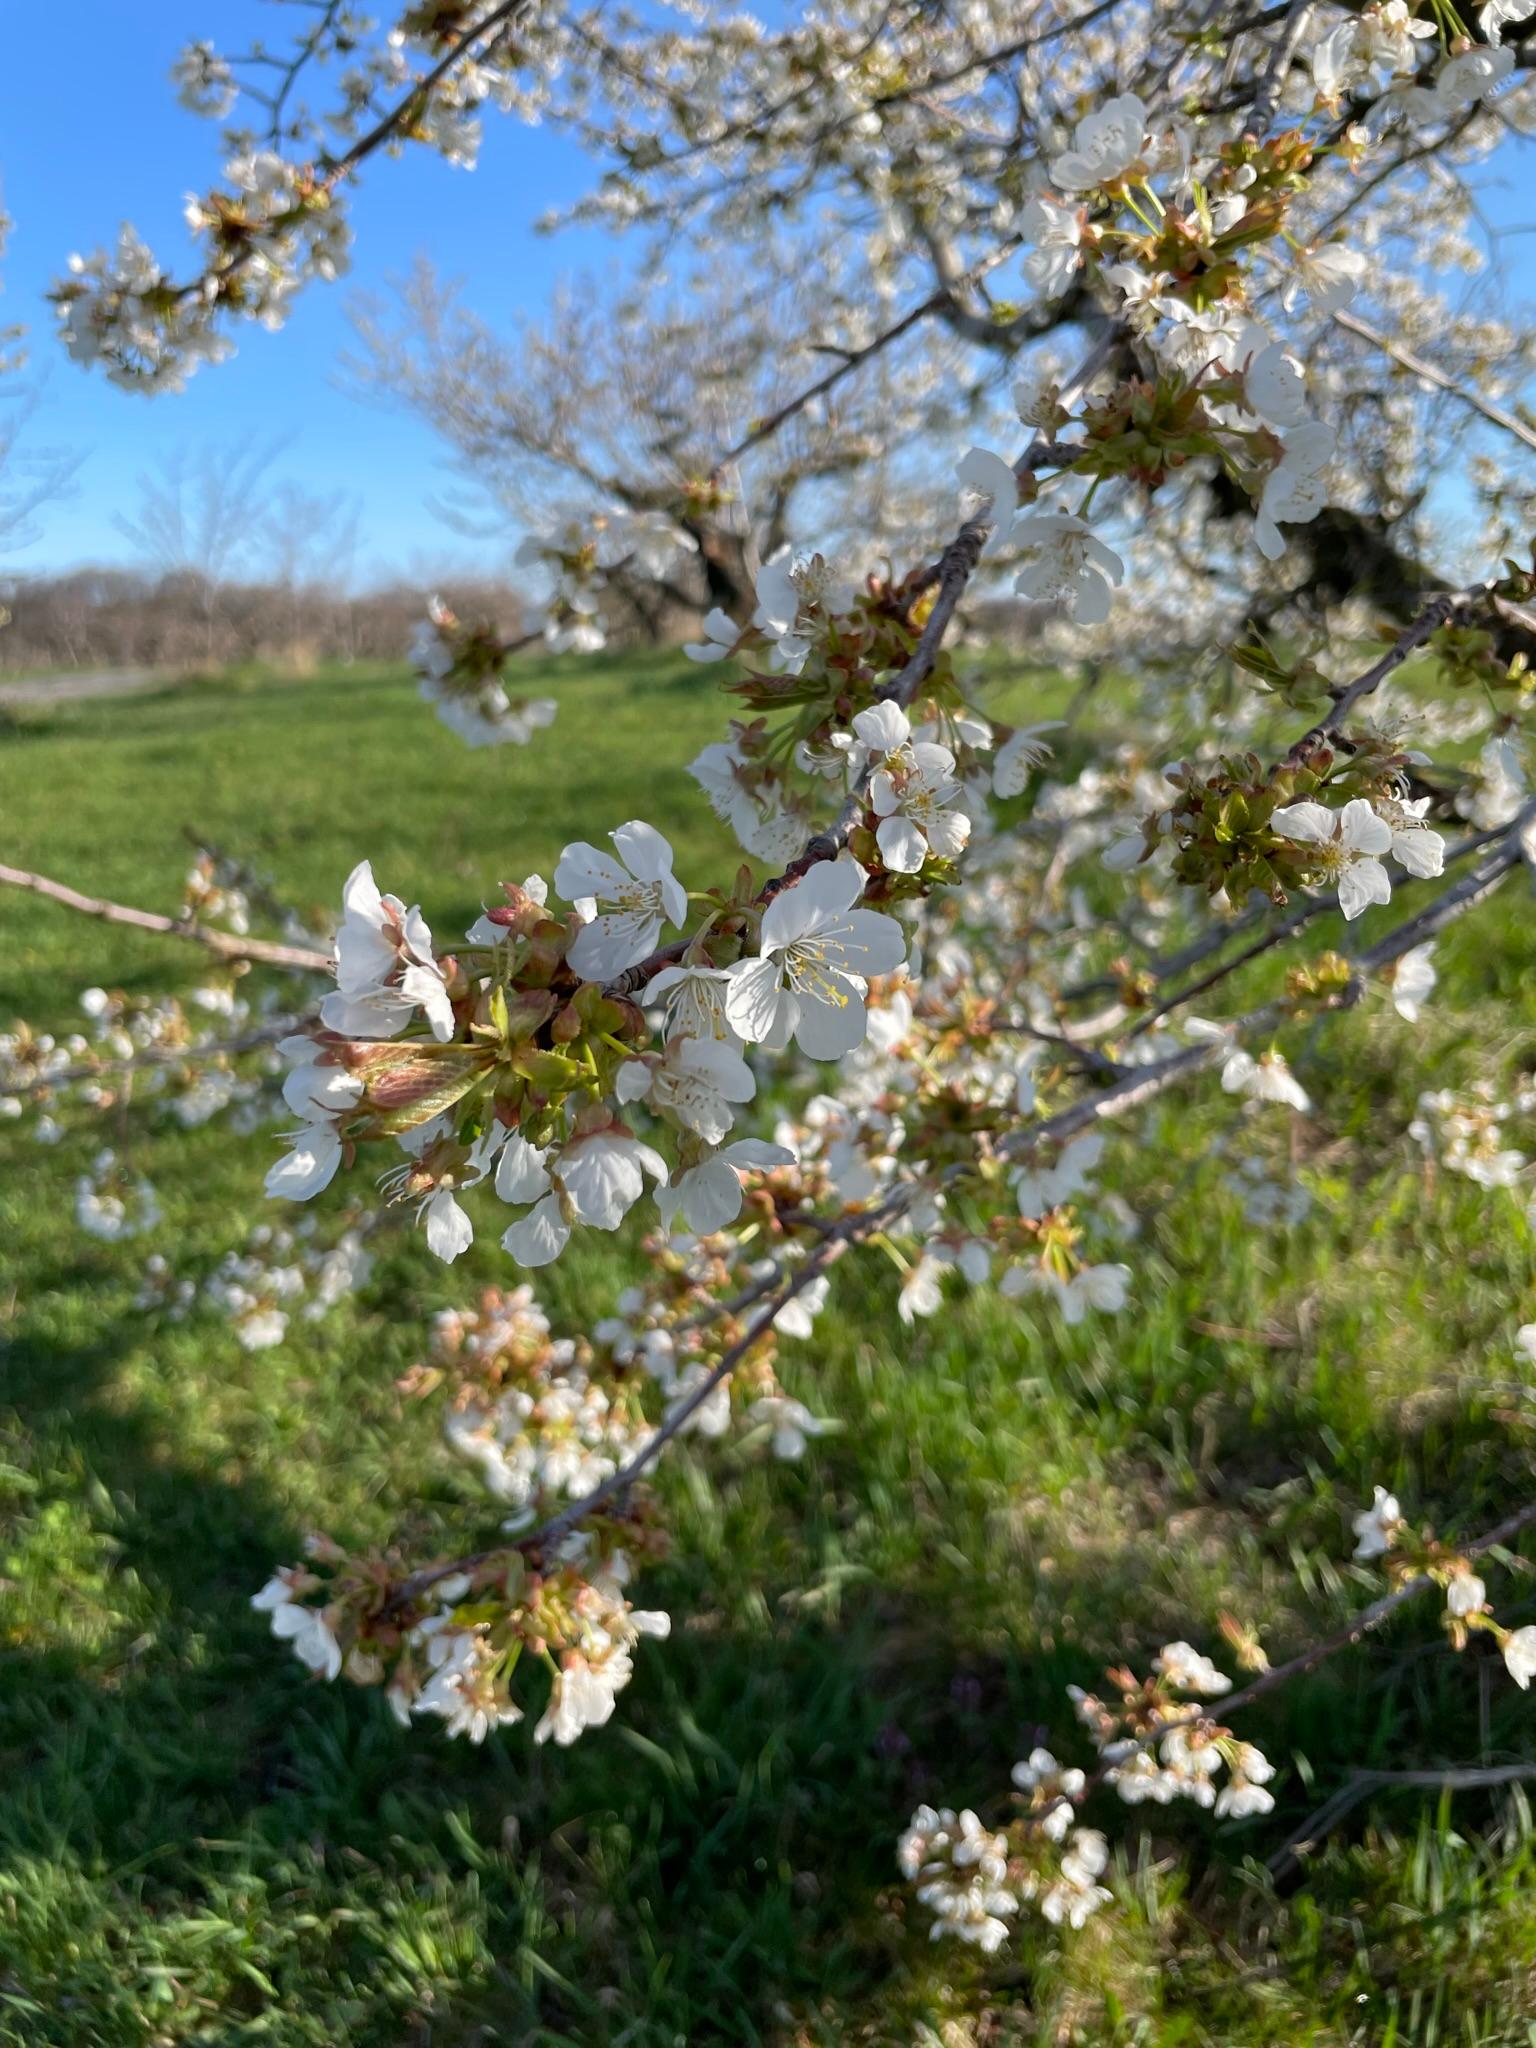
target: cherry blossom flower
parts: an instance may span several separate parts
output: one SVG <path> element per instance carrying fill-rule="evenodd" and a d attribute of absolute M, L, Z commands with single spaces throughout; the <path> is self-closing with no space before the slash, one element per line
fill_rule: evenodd
<path fill-rule="evenodd" d="M 681 926 L 687 918 L 687 893 L 672 873 L 673 854 L 669 842 L 650 825 L 634 819 L 609 835 L 621 859 L 617 861 L 586 842 L 571 843 L 563 849 L 554 877 L 555 890 L 574 903 L 586 921 L 573 942 L 568 957 L 574 971 L 588 980 L 608 981 L 653 952 L 666 922 Z"/>
<path fill-rule="evenodd" d="M 1081 209 L 1064 204 L 1047 194 L 1040 194 L 1028 201 L 1019 215 L 1018 228 L 1021 239 L 1030 245 L 1022 266 L 1024 277 L 1041 295 L 1055 300 L 1070 288 L 1081 265 L 1083 220 Z"/>
<path fill-rule="evenodd" d="M 335 941 L 336 992 L 324 998 L 320 1017 L 328 1029 L 352 1038 L 389 1038 L 399 1034 L 417 1008 L 424 1010 L 434 1037 L 444 1043 L 454 1034 L 454 1017 L 443 974 L 436 963 L 431 933 L 418 907 L 407 909 L 399 898 L 381 893 L 366 859 L 351 872 L 343 889 L 343 919 Z"/>
<path fill-rule="evenodd" d="M 493 1658 L 483 1637 L 473 1630 L 449 1630 L 434 1636 L 428 1644 L 428 1659 L 438 1667 L 413 1701 L 411 1712 L 440 1716 L 450 1737 L 465 1736 L 477 1746 L 497 1727 L 515 1724 L 523 1719 L 522 1712 L 496 1683 Z"/>
<path fill-rule="evenodd" d="M 1125 1306 L 1132 1276 L 1130 1268 L 1122 1264 L 1105 1264 L 1082 1267 L 1068 1279 L 1052 1268 L 1037 1265 L 1009 1267 L 997 1285 L 1000 1294 L 1012 1300 L 1028 1293 L 1045 1293 L 1054 1301 L 1065 1323 L 1075 1328 L 1085 1320 L 1090 1310 L 1116 1314 Z"/>
<path fill-rule="evenodd" d="M 1018 506 L 1018 481 L 1012 466 L 1002 456 L 981 447 L 972 447 L 957 463 L 956 474 L 961 486 L 989 505 L 988 515 L 996 531 L 1013 518 Z"/>
<path fill-rule="evenodd" d="M 1393 831 L 1366 800 L 1355 797 L 1336 814 L 1314 800 L 1277 808 L 1272 817 L 1273 828 L 1284 837 L 1317 850 L 1312 862 L 1323 879 L 1337 888 L 1339 907 L 1346 920 L 1358 918 L 1370 904 L 1388 904 L 1391 896 L 1391 881 L 1378 856 L 1393 849 Z"/>
<path fill-rule="evenodd" d="M 1271 343 L 1251 358 L 1242 378 L 1248 408 L 1266 424 L 1282 432 L 1299 427 L 1307 420 L 1305 375 L 1301 365 L 1280 343 Z"/>
<path fill-rule="evenodd" d="M 502 1245 L 522 1266 L 537 1267 L 553 1262 L 567 1246 L 575 1222 L 606 1231 L 616 1230 L 642 1193 L 646 1174 L 665 1184 L 669 1174 L 664 1159 L 621 1126 L 612 1126 L 571 1140 L 556 1154 L 543 1155 L 520 1139 L 508 1142 L 519 1146 L 504 1180 L 499 1160 L 496 1187 L 507 1201 L 532 1201 L 535 1206 L 503 1234 Z"/>
<path fill-rule="evenodd" d="M 1296 1079 L 1283 1055 L 1273 1048 L 1255 1057 L 1240 1047 L 1234 1047 L 1222 1065 L 1221 1086 L 1227 1093 L 1242 1093 L 1258 1100 L 1284 1104 L 1303 1114 L 1309 1113 L 1312 1106 L 1309 1096 Z"/>
<path fill-rule="evenodd" d="M 741 638 L 741 630 L 723 609 L 716 607 L 709 611 L 703 620 L 703 639 L 698 642 L 684 644 L 683 651 L 687 657 L 697 662 L 712 662 L 733 654 Z"/>
<path fill-rule="evenodd" d="M 761 860 L 787 862 L 799 852 L 807 833 L 803 824 L 780 800 L 784 785 L 763 774 L 736 743 L 718 742 L 705 747 L 689 764 L 689 772 L 702 788 L 716 816 L 729 825 L 743 849 Z"/>
<path fill-rule="evenodd" d="M 1444 871 L 1445 842 L 1442 836 L 1422 823 L 1433 799 L 1426 796 L 1415 800 L 1386 800 L 1380 806 L 1378 811 L 1390 829 L 1392 857 L 1409 873 L 1419 878 L 1433 878 Z"/>
<path fill-rule="evenodd" d="M 854 861 L 844 858 L 816 864 L 802 880 L 775 896 L 761 919 L 760 958 L 736 964 L 727 997 L 727 1018 L 743 1039 L 780 1051 L 793 1037 L 811 1059 L 837 1059 L 854 1050 L 865 1036 L 867 977 L 895 971 L 905 958 L 906 944 L 900 924 L 886 915 L 856 907 L 866 879 Z"/>
<path fill-rule="evenodd" d="M 1511 1676 L 1522 1691 L 1527 1689 L 1536 1673 L 1536 1626 L 1527 1625 L 1513 1631 L 1506 1637 L 1502 1646 L 1503 1657 Z"/>
<path fill-rule="evenodd" d="M 734 1046 L 741 1044 L 726 1015 L 726 998 L 729 975 L 727 970 L 686 964 L 663 968 L 647 985 L 642 996 L 647 1005 L 665 1002 L 667 1038 L 717 1039 Z"/>
<path fill-rule="evenodd" d="M 1096 1829 L 1075 1828 L 1055 1879 L 1040 1899 L 1040 1910 L 1052 1924 L 1063 1924 L 1080 1929 L 1091 1915 L 1112 1900 L 1112 1894 L 1096 1881 L 1107 1867 L 1109 1854 L 1106 1837 Z"/>
<path fill-rule="evenodd" d="M 1166 1644 L 1153 1659 L 1153 1667 L 1174 1689 L 1203 1697 L 1217 1697 L 1231 1690 L 1231 1680 L 1188 1643 L 1181 1640 Z"/>
<path fill-rule="evenodd" d="M 1112 587 L 1121 584 L 1125 571 L 1123 560 L 1101 540 L 1081 518 L 1071 513 L 1020 513 L 1012 528 L 1011 541 L 1029 557 L 1016 575 L 1015 590 L 1036 601 L 1066 604 L 1079 625 L 1103 624 L 1109 617 Z"/>
<path fill-rule="evenodd" d="M 1380 93 L 1395 75 L 1412 74 L 1419 58 L 1414 43 L 1431 38 L 1437 33 L 1433 19 L 1415 19 L 1406 0 L 1387 0 L 1385 5 L 1365 9 L 1359 16 L 1346 20 L 1319 40 L 1314 47 L 1311 60 L 1313 80 L 1319 94 L 1330 102 L 1362 86 Z"/>
<path fill-rule="evenodd" d="M 1420 118 L 1431 121 L 1451 117 L 1494 93 L 1515 70 L 1515 50 L 1508 46 L 1474 46 L 1447 56 L 1430 88 L 1410 88 L 1404 99 Z"/>
<path fill-rule="evenodd" d="M 857 713 L 852 727 L 865 761 L 872 765 L 868 793 L 870 806 L 880 820 L 875 836 L 885 868 L 894 873 L 917 874 L 931 852 L 939 859 L 953 860 L 963 851 L 971 832 L 971 818 L 955 805 L 962 791 L 954 775 L 955 757 L 948 748 L 929 742 L 912 742 L 909 719 L 899 706 L 886 702 Z M 850 767 L 858 760 L 858 749 L 850 758 Z"/>
<path fill-rule="evenodd" d="M 1255 542 L 1267 559 L 1278 560 L 1286 547 L 1276 522 L 1308 523 L 1328 502 L 1324 476 L 1333 459 L 1337 440 L 1333 428 L 1311 419 L 1284 436 L 1282 458 L 1266 478 L 1255 516 Z"/>
<path fill-rule="evenodd" d="M 1351 1527 L 1358 1541 L 1353 1554 L 1356 1561 L 1370 1561 L 1385 1554 L 1392 1546 L 1403 1519 L 1397 1498 L 1378 1484 L 1375 1488 L 1372 1506 L 1353 1516 Z"/>
<path fill-rule="evenodd" d="M 810 1438 L 824 1434 L 830 1426 L 826 1419 L 817 1417 L 801 1402 L 781 1394 L 764 1396 L 753 1401 L 746 1415 L 747 1425 L 766 1424 L 772 1428 L 771 1446 L 774 1456 L 789 1463 L 802 1456 Z"/>
<path fill-rule="evenodd" d="M 1366 259 L 1361 252 L 1338 242 L 1299 252 L 1280 296 L 1284 310 L 1292 313 L 1303 299 L 1316 317 L 1327 317 L 1351 304 L 1366 276 Z M 1277 426 L 1300 423 L 1275 420 Z"/>
<path fill-rule="evenodd" d="M 756 580 L 757 607 L 753 622 L 774 644 L 773 664 L 782 671 L 798 675 L 809 655 L 823 620 L 844 607 L 849 594 L 842 574 L 819 553 L 794 550 L 786 546 L 763 564 Z"/>
<path fill-rule="evenodd" d="M 767 1170 L 796 1163 L 796 1154 L 787 1147 L 761 1140 L 744 1139 L 725 1146 L 677 1174 L 669 1185 L 656 1189 L 657 1206 L 670 1229 L 679 1213 L 690 1230 L 701 1237 L 725 1228 L 739 1216 L 743 1200 L 742 1172 L 754 1169 Z"/>
<path fill-rule="evenodd" d="M 1446 1585 L 1447 1610 L 1454 1617 L 1462 1619 L 1485 1610 L 1487 1602 L 1485 1581 L 1469 1570 L 1454 1571 Z"/>
<path fill-rule="evenodd" d="M 830 1279 L 823 1273 L 804 1286 L 787 1302 L 774 1318 L 774 1328 L 783 1338 L 808 1339 L 812 1334 L 815 1319 L 825 1305 L 830 1289 Z"/>
<path fill-rule="evenodd" d="M 1072 147 L 1051 159 L 1049 169 L 1053 183 L 1064 190 L 1073 191 L 1112 186 L 1142 173 L 1142 157 L 1146 146 L 1146 106 L 1136 94 L 1125 94 L 1111 98 L 1077 122 Z"/>
<path fill-rule="evenodd" d="M 341 1649 L 322 1611 L 303 1604 L 294 1585 L 295 1574 L 278 1572 L 251 1599 L 252 1609 L 270 1614 L 272 1634 L 291 1643 L 296 1655 L 313 1671 L 331 1681 L 339 1675 L 342 1664 Z"/>
<path fill-rule="evenodd" d="M 1526 20 L 1532 11 L 1528 0 L 1488 0 L 1478 13 L 1478 30 L 1485 42 L 1496 47 L 1502 44 L 1503 30 L 1512 24 Z"/>
<path fill-rule="evenodd" d="M 1404 953 L 1396 964 L 1391 983 L 1392 1005 L 1407 1022 L 1416 1023 L 1426 1002 L 1437 984 L 1438 976 L 1432 961 L 1434 946 L 1432 941 Z"/>
<path fill-rule="evenodd" d="M 713 1145 L 719 1145 L 734 1124 L 732 1105 L 751 1101 L 757 1086 L 751 1070 L 734 1047 L 715 1037 L 682 1037 L 671 1040 L 660 1063 L 632 1061 L 620 1070 L 615 1093 L 622 1104 L 648 1098 L 653 1108 L 671 1113 L 678 1123 Z"/>

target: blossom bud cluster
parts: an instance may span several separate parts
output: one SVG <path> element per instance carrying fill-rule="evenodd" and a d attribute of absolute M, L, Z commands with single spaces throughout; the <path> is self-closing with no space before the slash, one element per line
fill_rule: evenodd
<path fill-rule="evenodd" d="M 536 732 L 550 726 L 557 712 L 556 700 L 546 697 L 528 698 L 511 695 L 505 683 L 509 646 L 490 627 L 462 627 L 448 606 L 434 596 L 413 640 L 409 656 L 420 677 L 420 695 L 435 707 L 438 717 L 473 748 L 504 743 L 527 744 Z"/>
<path fill-rule="evenodd" d="M 1076 1812 L 1090 1789 L 1087 1774 L 1038 1747 L 1011 1772 L 1020 1812 L 1006 1828 L 993 1833 L 971 1812 L 919 1808 L 897 1848 L 900 1867 L 934 1917 L 931 1937 L 952 1936 L 995 1953 L 1022 1903 L 1032 1903 L 1050 1923 L 1078 1929 L 1113 1896 L 1099 1880 L 1108 1868 L 1110 1848 L 1103 1832 L 1077 1824 Z M 1174 1642 L 1156 1654 L 1151 1678 L 1138 1682 L 1128 1670 L 1110 1673 L 1121 1699 L 1113 1706 L 1077 1687 L 1068 1688 L 1078 1717 L 1093 1737 L 1100 1757 L 1094 1780 L 1113 1786 L 1127 1805 L 1187 1798 L 1222 1817 L 1238 1819 L 1271 1811 L 1274 1801 L 1266 1786 L 1276 1773 L 1263 1754 L 1178 1696 L 1214 1698 L 1229 1690 L 1231 1682 L 1187 1642 Z"/>

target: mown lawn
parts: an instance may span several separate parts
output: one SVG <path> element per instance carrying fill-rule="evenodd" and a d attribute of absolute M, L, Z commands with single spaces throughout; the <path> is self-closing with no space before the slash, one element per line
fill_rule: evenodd
<path fill-rule="evenodd" d="M 1429 1606 L 1264 1705 L 1245 1730 L 1283 1765 L 1277 1813 L 1255 1823 L 1109 1806 L 1118 1904 L 1073 1937 L 1027 1922 L 1003 1960 L 930 1945 L 896 1878 L 892 1845 L 916 1802 L 987 1800 L 1035 1739 L 1076 1748 L 1064 1688 L 1182 1634 L 1223 1659 L 1217 1617 L 1231 1609 L 1283 1656 L 1377 1594 L 1380 1576 L 1349 1564 L 1348 1515 L 1379 1480 L 1418 1518 L 1472 1534 L 1531 1494 L 1536 1371 L 1510 1340 L 1536 1313 L 1532 1235 L 1516 1199 L 1427 1171 L 1406 1130 L 1418 1091 L 1536 1065 L 1536 918 L 1521 878 L 1440 948 L 1443 996 L 1413 1028 L 1378 1003 L 1292 1047 L 1317 1115 L 1249 1114 L 1209 1085 L 1166 1102 L 1117 1148 L 1111 1177 L 1140 1220 L 1133 1311 L 1071 1331 L 977 1295 L 908 1333 L 893 1318 L 895 1276 L 877 1255 L 844 1266 L 814 1342 L 785 1353 L 793 1390 L 845 1425 L 790 1467 L 728 1449 L 670 1461 L 677 1554 L 646 1586 L 680 1621 L 671 1643 L 647 1648 L 610 1728 L 554 1753 L 510 1729 L 479 1750 L 394 1726 L 376 1695 L 313 1683 L 248 1610 L 249 1593 L 320 1524 L 351 1545 L 386 1540 L 406 1515 L 472 1541 L 489 1519 L 396 1378 L 419 1356 L 425 1314 L 507 1274 L 491 1233 L 451 1272 L 398 1232 L 360 1301 L 252 1356 L 214 1319 L 162 1325 L 132 1307 L 147 1252 L 202 1273 L 261 1217 L 269 1138 L 157 1128 L 133 1149 L 166 1209 L 153 1237 L 113 1247 L 78 1233 L 69 1196 L 92 1139 L 46 1148 L 0 1126 L 0 2041 L 27 2045 L 691 2048 L 701 2044 L 1136 2043 L 1151 2047 L 1536 2042 L 1536 1842 L 1517 1794 L 1379 1794 L 1277 1885 L 1263 1862 L 1354 1770 L 1536 1758 L 1536 1709 L 1493 1657 L 1448 1655 Z M 330 904 L 359 856 L 451 934 L 493 888 L 636 813 L 669 831 L 686 879 L 724 849 L 680 766 L 721 720 L 710 677 L 675 660 L 602 660 L 560 677 L 561 721 L 531 749 L 470 754 L 429 717 L 400 672 L 234 680 L 17 716 L 0 733 L 0 856 L 132 903 L 174 908 L 191 832 L 271 873 L 292 900 Z M 140 939 L 9 893 L 0 902 L 0 1014 L 58 1026 L 90 982 L 148 991 L 191 984 L 189 949 Z M 588 1241 L 538 1283 L 553 1317 L 603 1314 L 634 1253 Z M 1300 1173 L 1315 1207 L 1296 1229 L 1249 1228 L 1225 1177 L 1247 1155 Z M 1497 1568 L 1490 1589 L 1505 1620 L 1536 1614 L 1528 1589 Z"/>

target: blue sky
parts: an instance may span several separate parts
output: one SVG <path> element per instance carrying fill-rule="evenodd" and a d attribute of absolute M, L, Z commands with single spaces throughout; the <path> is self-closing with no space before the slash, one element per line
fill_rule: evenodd
<path fill-rule="evenodd" d="M 432 513 L 430 499 L 451 492 L 455 481 L 432 434 L 409 419 L 348 395 L 336 361 L 352 336 L 345 308 L 352 289 L 379 290 L 426 247 L 446 274 L 464 278 L 470 303 L 497 323 L 542 306 L 559 275 L 621 263 L 622 247 L 596 231 L 541 238 L 529 222 L 587 188 L 591 166 L 558 134 L 490 114 L 479 169 L 466 174 L 421 149 L 376 165 L 353 194 L 354 274 L 340 287 L 313 286 L 300 297 L 282 333 L 241 328 L 233 360 L 197 373 L 184 393 L 145 399 L 72 365 L 52 337 L 52 310 L 42 298 L 72 252 L 112 243 L 121 220 L 130 219 L 172 269 L 185 275 L 191 244 L 180 212 L 187 192 L 215 183 L 221 160 L 218 126 L 181 111 L 166 73 L 178 52 L 197 35 L 233 51 L 255 32 L 275 48 L 294 15 L 254 0 L 75 0 L 65 19 L 36 6 L 7 10 L 5 71 L 0 90 L 0 184 L 15 224 L 4 261 L 0 321 L 24 321 L 31 331 L 32 377 L 43 385 L 32 438 L 83 456 L 73 496 L 42 514 L 38 539 L 3 565 L 28 571 L 133 556 L 113 517 L 134 507 L 137 476 L 169 448 L 279 438 L 290 441 L 272 472 L 325 495 L 342 490 L 362 501 L 359 571 L 365 576 L 496 560 L 502 549 L 462 538 Z"/>
<path fill-rule="evenodd" d="M 353 290 L 380 291 L 425 248 L 445 275 L 463 277 L 469 304 L 499 325 L 543 306 L 560 275 L 622 266 L 627 249 L 598 230 L 539 237 L 530 222 L 587 189 L 591 166 L 560 134 L 489 114 L 479 169 L 459 172 L 421 148 L 373 165 L 352 197 L 355 272 L 341 287 L 309 287 L 279 335 L 241 327 L 233 360 L 197 374 L 185 393 L 145 400 L 69 363 L 52 337 L 52 313 L 42 297 L 73 251 L 112 242 L 121 220 L 131 219 L 173 269 L 184 273 L 191 245 L 180 213 L 186 193 L 216 181 L 222 157 L 217 127 L 179 109 L 166 73 L 179 50 L 198 35 L 234 51 L 257 33 L 277 47 L 294 15 L 256 0 L 74 0 L 65 32 L 47 8 L 12 8 L 0 94 L 0 182 L 15 226 L 4 263 L 0 320 L 27 322 L 41 394 L 32 439 L 75 451 L 81 459 L 73 495 L 41 514 L 38 539 L 0 565 L 27 571 L 133 558 L 114 520 L 135 507 L 137 476 L 169 450 L 250 441 L 287 443 L 272 472 L 318 494 L 346 493 L 362 507 L 356 572 L 362 581 L 397 573 L 426 582 L 457 567 L 498 565 L 506 544 L 468 539 L 440 520 L 431 501 L 454 492 L 456 480 L 433 435 L 410 419 L 350 395 L 337 360 L 352 338 L 346 308 Z M 1502 226 L 1536 221 L 1531 149 L 1507 151 L 1483 172 L 1488 218 Z M 1536 289 L 1536 234 L 1502 240 L 1505 308 Z"/>

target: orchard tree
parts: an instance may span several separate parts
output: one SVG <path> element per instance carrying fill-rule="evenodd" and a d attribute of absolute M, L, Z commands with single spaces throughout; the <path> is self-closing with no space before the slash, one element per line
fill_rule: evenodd
<path fill-rule="evenodd" d="M 389 153 L 424 147 L 469 164 L 491 110 L 570 129 L 595 160 L 593 191 L 576 210 L 714 271 L 698 320 L 739 292 L 691 413 L 682 354 L 660 364 L 630 448 L 583 361 L 550 392 L 542 339 L 524 363 L 484 335 L 450 371 L 420 325 L 386 373 L 529 511 L 555 476 L 561 523 L 524 547 L 553 647 L 597 645 L 605 578 L 666 580 L 724 530 L 768 550 L 685 651 L 726 676 L 737 713 L 691 771 L 754 865 L 683 877 L 652 824 L 602 819 L 446 941 L 363 856 L 345 882 L 335 945 L 249 937 L 249 888 L 209 861 L 176 919 L 90 898 L 20 869 L 3 877 L 95 915 L 176 931 L 226 962 L 329 975 L 317 1007 L 236 1037 L 93 990 L 98 1036 L 72 1049 L 20 1032 L 8 1047 L 15 1100 L 120 1100 L 123 1072 L 150 1065 L 179 1101 L 281 1030 L 292 1130 L 267 1182 L 278 1201 L 320 1203 L 343 1165 L 367 1163 L 447 1262 L 492 1227 L 508 1256 L 507 1289 L 434 1325 L 428 1375 L 505 1520 L 452 1555 L 351 1555 L 323 1536 L 255 1596 L 303 1662 L 478 1742 L 510 1722 L 563 1745 L 610 1718 L 642 1642 L 669 1630 L 640 1587 L 668 1536 L 651 1469 L 680 1436 L 748 1431 L 791 1458 L 825 1422 L 780 1383 L 780 1347 L 807 1334 L 846 1260 L 873 1243 L 900 1263 L 899 1317 L 932 1316 L 952 1290 L 993 1288 L 1021 1318 L 1076 1323 L 1133 1309 L 1143 1286 L 1101 1174 L 1115 1127 L 1214 1084 L 1282 1125 L 1312 1108 L 1301 1048 L 1368 1003 L 1415 1018 L 1436 987 L 1435 939 L 1536 858 L 1526 653 L 1531 637 L 1529 338 L 1460 287 L 1480 267 L 1483 168 L 1527 133 L 1522 2 L 1278 6 L 861 4 L 784 20 L 432 0 L 377 28 L 327 0 L 293 53 L 190 51 L 177 69 L 185 99 L 232 126 L 225 181 L 191 209 L 199 252 L 178 276 L 126 229 L 116 250 L 76 261 L 56 300 L 69 352 L 134 392 L 168 391 L 346 267 L 348 192 Z M 1181 1639 L 1074 1700 L 1080 1753 L 1021 1759 L 1006 1813 L 919 1809 L 896 1852 L 936 1932 L 994 1951 L 1028 1911 L 1075 1927 L 1104 1907 L 1115 1798 L 1263 1815 L 1276 1766 L 1243 1735 L 1243 1709 L 1435 1590 L 1452 1646 L 1489 1636 L 1519 1688 L 1536 1673 L 1536 1628 L 1506 1623 L 1481 1562 L 1536 1521 L 1534 1502 L 1479 1535 L 1434 1537 L 1381 1487 L 1352 1532 L 1387 1586 L 1345 1629 L 1274 1660 L 1238 1616 L 1221 1659 Z M 1078 736 L 996 718 L 960 639 L 966 607 L 1010 581 L 1038 625 L 1036 659 L 1125 670 L 1131 737 L 1067 774 L 1048 767 Z M 426 694 L 471 741 L 527 740 L 556 704 L 517 700 L 514 645 L 437 607 L 417 643 Z M 555 1331 L 519 1277 L 640 1211 L 647 1219 L 643 1281 L 580 1327 Z M 1529 1083 L 1516 1097 L 1427 1095 L 1413 1132 L 1441 1166 L 1495 1189 L 1529 1185 L 1505 1125 L 1536 1105 Z M 793 432 L 839 452 L 826 535 L 774 520 L 740 480 L 747 458 Z M 751 302 L 798 248 L 814 285 L 791 342 L 828 360 L 787 396 Z M 79 1196 L 84 1227 L 124 1234 L 155 1202 L 110 1156 Z M 1287 970 L 1266 1002 L 1227 1001 L 1229 977 L 1271 953 Z M 1294 1195 L 1285 1162 L 1246 1198 L 1258 1229 Z M 925 504 L 894 518 L 859 475 L 897 472 Z M 1382 711 L 1392 678 L 1418 655 L 1419 695 Z M 582 319 L 599 366 L 625 344 Z M 1444 756 L 1470 735 L 1484 744 L 1470 770 Z"/>

